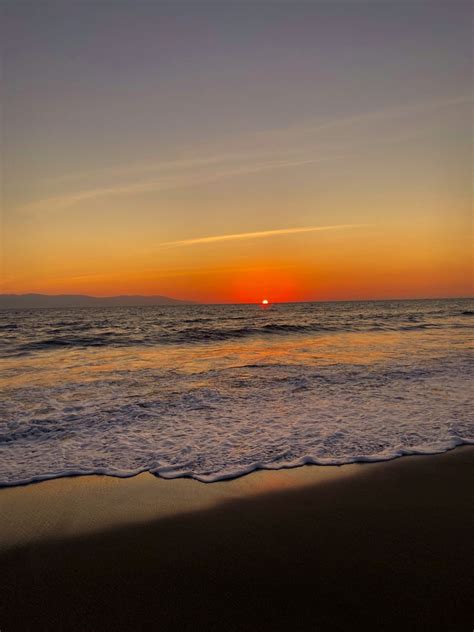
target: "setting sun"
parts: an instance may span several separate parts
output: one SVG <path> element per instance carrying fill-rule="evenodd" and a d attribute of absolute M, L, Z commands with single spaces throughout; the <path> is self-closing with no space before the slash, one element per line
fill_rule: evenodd
<path fill-rule="evenodd" d="M 268 305 L 269 303 L 268 299 L 263 299 L 262 301 L 262 305 Z"/>

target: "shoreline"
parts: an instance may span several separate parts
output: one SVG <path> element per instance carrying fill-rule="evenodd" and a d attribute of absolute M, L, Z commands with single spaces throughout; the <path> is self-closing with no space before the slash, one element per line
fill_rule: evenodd
<path fill-rule="evenodd" d="M 0 526 L 0 552 L 21 544 L 48 538 L 80 535 L 127 524 L 142 523 L 152 520 L 207 509 L 220 503 L 253 497 L 276 490 L 297 490 L 308 486 L 340 481 L 348 477 L 358 477 L 369 473 L 375 475 L 377 470 L 386 464 L 405 459 L 423 459 L 443 456 L 455 452 L 465 451 L 474 453 L 474 445 L 464 443 L 439 453 L 414 453 L 376 461 L 357 461 L 339 464 L 320 464 L 311 462 L 277 468 L 257 468 L 236 476 L 209 481 L 201 480 L 192 476 L 183 476 L 168 478 L 145 471 L 130 475 L 94 474 L 72 474 L 0 487 L 0 515 L 4 516 Z M 56 524 L 52 516 L 68 516 L 68 528 L 65 534 L 62 519 Z M 95 519 L 90 520 L 91 509 Z"/>
<path fill-rule="evenodd" d="M 19 630 L 140 630 L 144 629 L 263 630 L 347 630 L 361 623 L 369 629 L 472 629 L 471 597 L 474 590 L 472 549 L 474 476 L 474 446 L 461 446 L 445 453 L 339 466 L 310 466 L 281 470 L 260 470 L 236 479 L 205 485 L 191 479 L 164 480 L 147 473 L 126 479 L 98 476 L 56 479 L 25 486 L 0 489 L 0 568 L 0 627 L 7 632 Z"/>
<path fill-rule="evenodd" d="M 84 472 L 76 471 L 53 474 L 41 475 L 16 482 L 0 482 L 0 490 L 12 488 L 23 487 L 44 483 L 60 479 L 67 479 L 95 477 L 107 477 L 125 480 L 140 476 L 149 474 L 155 478 L 172 481 L 182 479 L 195 481 L 206 485 L 235 480 L 259 472 L 286 470 L 296 469 L 308 466 L 336 468 L 358 465 L 379 463 L 383 463 L 402 458 L 409 457 L 437 456 L 460 448 L 474 445 L 472 440 L 461 439 L 455 445 L 439 451 L 413 452 L 406 451 L 405 453 L 386 456 L 378 458 L 378 455 L 373 456 L 356 457 L 352 460 L 341 462 L 320 461 L 311 457 L 303 457 L 294 462 L 277 466 L 269 465 L 255 465 L 242 470 L 236 470 L 224 474 L 217 478 L 216 475 L 198 475 L 187 473 L 182 473 L 174 475 L 165 475 L 161 472 L 156 473 L 146 469 L 124 473 L 100 472 L 88 471 Z"/>

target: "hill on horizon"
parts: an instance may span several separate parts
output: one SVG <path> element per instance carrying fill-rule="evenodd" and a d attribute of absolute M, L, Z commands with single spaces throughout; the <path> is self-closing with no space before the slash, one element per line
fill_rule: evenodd
<path fill-rule="evenodd" d="M 193 301 L 180 300 L 158 295 L 154 296 L 128 295 L 124 295 L 105 297 L 97 297 L 79 294 L 64 294 L 52 295 L 36 293 L 30 293 L 26 294 L 0 294 L 0 308 L 17 308 L 26 307 L 30 308 L 39 307 L 100 307 L 113 306 L 117 307 L 138 306 L 150 306 L 179 305 L 196 304 Z"/>

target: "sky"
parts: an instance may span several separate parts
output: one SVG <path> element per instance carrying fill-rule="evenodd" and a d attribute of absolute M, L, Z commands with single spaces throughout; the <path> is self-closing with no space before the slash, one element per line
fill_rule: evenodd
<path fill-rule="evenodd" d="M 186 2 L 105 1 L 19 2 L 1 2 L 1 158 L 2 192 L 0 293 L 156 294 L 204 302 L 235 302 L 325 300 L 467 296 L 472 294 L 472 3 L 463 1 L 385 0 Z"/>

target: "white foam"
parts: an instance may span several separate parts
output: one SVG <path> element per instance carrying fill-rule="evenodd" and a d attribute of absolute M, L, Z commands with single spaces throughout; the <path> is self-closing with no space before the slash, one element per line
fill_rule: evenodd
<path fill-rule="evenodd" d="M 180 374 L 163 370 L 134 370 L 118 379 L 115 373 L 107 379 L 22 387 L 2 406 L 7 420 L 3 422 L 0 443 L 0 484 L 16 485 L 63 476 L 98 474 L 126 477 L 147 471 L 164 478 L 189 477 L 205 482 L 234 478 L 258 469 L 274 469 L 296 467 L 306 464 L 329 465 L 387 460 L 406 455 L 439 453 L 465 443 L 474 443 L 474 427 L 469 399 L 469 377 L 465 369 L 450 363 L 441 365 L 431 361 L 426 365 L 413 367 L 337 365 L 316 368 L 310 365 L 256 365 Z"/>
<path fill-rule="evenodd" d="M 472 358 L 466 352 L 472 309 L 470 301 L 422 301 L 414 302 L 284 306 L 263 311 L 253 306 L 194 306 L 174 310 L 34 311 L 20 317 L 1 312 L 0 368 L 0 485 L 14 485 L 63 476 L 102 474 L 125 477 L 148 471 L 164 478 L 189 477 L 208 482 L 240 476 L 256 469 L 279 469 L 307 464 L 330 465 L 387 460 L 406 455 L 439 453 L 474 440 L 474 424 L 471 391 Z"/>

